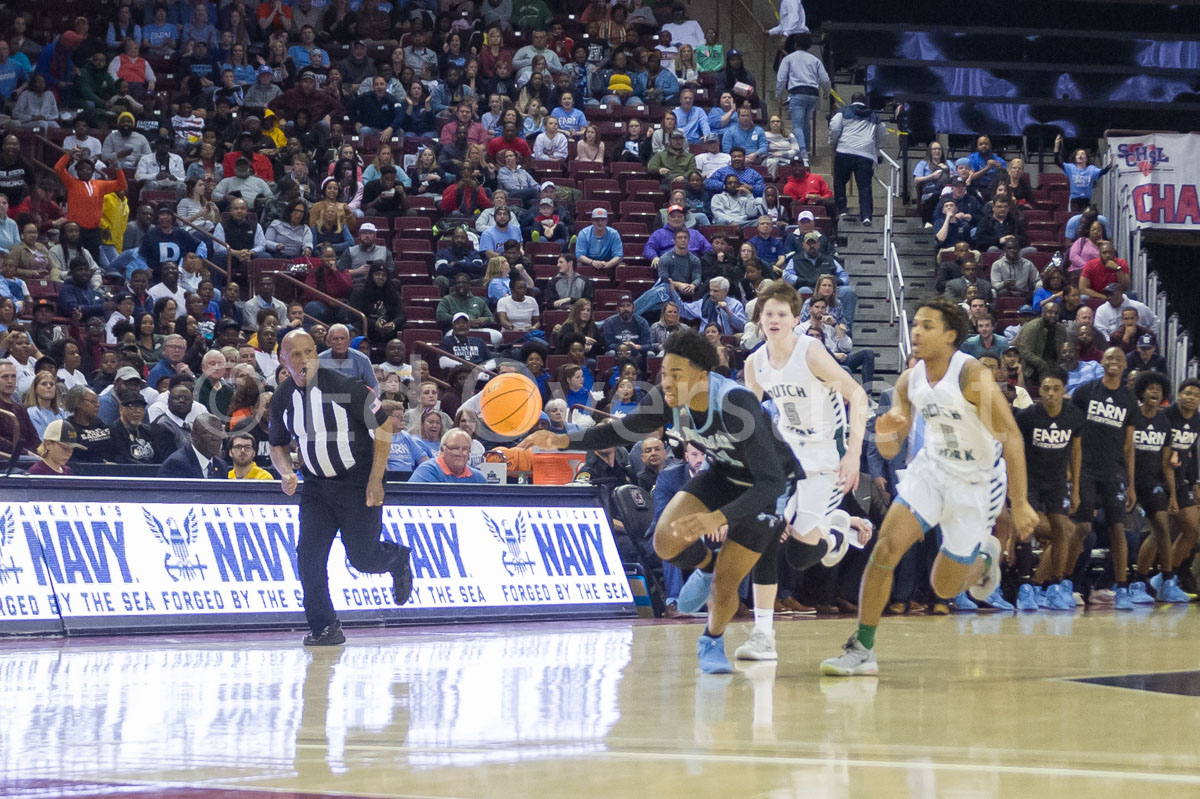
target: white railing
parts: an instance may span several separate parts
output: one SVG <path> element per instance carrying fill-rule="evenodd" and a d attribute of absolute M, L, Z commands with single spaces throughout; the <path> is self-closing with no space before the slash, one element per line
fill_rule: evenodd
<path fill-rule="evenodd" d="M 1157 318 L 1156 333 L 1159 343 L 1159 350 L 1167 362 L 1167 373 L 1174 387 L 1190 376 L 1200 376 L 1200 363 L 1192 355 L 1192 345 L 1189 332 L 1182 329 L 1177 315 L 1170 313 L 1165 292 L 1160 291 L 1158 274 L 1150 271 L 1149 260 L 1143 245 L 1143 231 L 1136 224 L 1136 218 L 1131 189 L 1122 188 L 1114 176 L 1103 179 L 1104 213 L 1110 224 L 1112 240 L 1120 256 L 1125 257 L 1130 266 L 1131 276 L 1131 287 L 1141 301 L 1151 308 Z M 1110 157 L 1115 158 L 1115 153 L 1110 153 Z"/>
<path fill-rule="evenodd" d="M 898 322 L 900 327 L 897 343 L 899 352 L 899 363 L 902 371 L 911 351 L 910 336 L 907 313 L 905 306 L 905 283 L 897 250 L 893 242 L 893 218 L 895 210 L 895 201 L 901 189 L 901 169 L 899 164 L 885 152 L 881 151 L 881 155 L 888 168 L 888 179 L 886 183 L 876 176 L 875 180 L 886 189 L 886 210 L 884 217 L 883 257 L 887 266 L 888 299 L 889 305 L 889 321 L 894 324 Z"/>
<path fill-rule="evenodd" d="M 901 184 L 900 178 L 901 172 L 900 165 L 885 152 L 881 150 L 880 154 L 888 168 L 888 179 L 886 183 L 877 177 L 873 178 L 886 190 L 886 212 L 884 216 L 884 226 L 883 257 L 887 258 L 891 249 L 893 226 L 893 218 L 895 207 L 895 200 L 899 195 Z"/>

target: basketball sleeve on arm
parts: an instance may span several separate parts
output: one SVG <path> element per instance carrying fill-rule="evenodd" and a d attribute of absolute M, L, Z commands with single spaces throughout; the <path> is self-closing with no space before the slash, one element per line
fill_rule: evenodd
<path fill-rule="evenodd" d="M 269 408 L 270 415 L 269 434 L 269 442 L 270 446 L 284 447 L 289 446 L 292 440 L 292 436 L 284 421 L 284 408 L 286 400 L 285 392 L 276 391 L 272 398 Z"/>
<path fill-rule="evenodd" d="M 672 418 L 659 387 L 655 387 L 648 392 L 637 407 L 621 419 L 600 424 L 587 429 L 572 444 L 574 448 L 591 450 L 608 448 L 618 446 L 626 446 L 656 430 L 672 423 Z"/>
<path fill-rule="evenodd" d="M 730 523 L 753 517 L 762 512 L 774 514 L 777 502 L 787 489 L 787 477 L 780 459 L 781 453 L 777 443 L 774 427 L 753 393 L 747 390 L 735 390 L 726 395 L 721 411 L 726 431 L 731 438 L 740 442 L 739 458 L 751 473 L 753 484 L 736 499 L 720 509 Z"/>

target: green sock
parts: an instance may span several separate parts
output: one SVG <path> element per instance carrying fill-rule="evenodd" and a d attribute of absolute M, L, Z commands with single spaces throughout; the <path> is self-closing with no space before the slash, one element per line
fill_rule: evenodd
<path fill-rule="evenodd" d="M 859 642 L 867 649 L 873 649 L 876 627 L 872 625 L 866 625 L 860 624 L 856 636 Z"/>

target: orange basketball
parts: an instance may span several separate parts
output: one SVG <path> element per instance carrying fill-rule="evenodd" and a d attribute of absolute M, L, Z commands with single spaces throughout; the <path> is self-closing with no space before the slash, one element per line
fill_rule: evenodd
<path fill-rule="evenodd" d="M 542 403 L 539 389 L 529 377 L 516 373 L 505 373 L 491 379 L 481 392 L 480 410 L 483 421 L 491 430 L 501 436 L 513 438 L 524 435 L 535 426 L 542 411 Z"/>

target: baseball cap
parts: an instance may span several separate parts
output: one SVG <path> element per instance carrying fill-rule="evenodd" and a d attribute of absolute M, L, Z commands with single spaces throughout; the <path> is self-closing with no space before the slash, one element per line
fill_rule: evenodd
<path fill-rule="evenodd" d="M 960 176 L 953 179 L 951 183 L 952 186 L 966 186 L 967 184 L 965 179 Z"/>
<path fill-rule="evenodd" d="M 120 392 L 117 398 L 121 406 L 135 406 L 146 407 L 147 403 L 140 391 L 127 389 Z"/>
<path fill-rule="evenodd" d="M 1105 293 L 1108 294 L 1124 290 L 1120 283 L 1113 282 L 1108 284 L 1105 288 Z"/>
<path fill-rule="evenodd" d="M 134 368 L 129 366 L 119 368 L 113 379 L 123 381 L 136 380 L 141 381 L 143 376 Z"/>
<path fill-rule="evenodd" d="M 311 70 L 306 70 L 301 73 L 300 78 L 302 80 L 307 79 L 316 80 L 316 73 Z"/>
<path fill-rule="evenodd" d="M 1033 315 L 1037 313 L 1031 304 L 1026 304 L 1021 306 L 1018 310 L 1018 315 Z"/>
<path fill-rule="evenodd" d="M 43 308 L 53 309 L 54 305 L 46 298 L 39 298 L 34 301 L 32 308 L 35 312 Z"/>
<path fill-rule="evenodd" d="M 470 318 L 468 314 L 464 312 L 457 312 L 452 317 L 452 322 L 458 321 L 460 318 L 463 319 L 469 320 Z"/>
<path fill-rule="evenodd" d="M 372 223 L 368 222 L 362 224 L 359 228 L 359 232 L 368 232 L 373 233 L 377 232 L 377 227 Z"/>
<path fill-rule="evenodd" d="M 554 207 L 554 200 L 551 198 L 544 198 L 539 202 L 539 207 L 548 206 L 552 208 Z"/>
<path fill-rule="evenodd" d="M 66 420 L 57 419 L 47 424 L 42 438 L 44 442 L 56 442 L 74 448 L 86 448 L 79 440 L 78 432 L 74 426 Z"/>
<path fill-rule="evenodd" d="M 353 47 L 366 47 L 366 42 L 361 39 L 356 39 L 352 44 Z"/>
<path fill-rule="evenodd" d="M 539 187 L 542 192 L 548 189 L 556 189 L 557 187 L 553 181 L 548 180 L 541 183 Z"/>
<path fill-rule="evenodd" d="M 970 162 L 969 158 L 965 157 L 961 157 L 955 161 L 955 166 L 970 166 Z"/>
<path fill-rule="evenodd" d="M 668 213 L 685 213 L 683 206 L 677 205 L 671 205 L 668 209 Z"/>
<path fill-rule="evenodd" d="M 687 138 L 683 131 L 676 129 L 671 133 L 669 138 L 674 138 L 678 137 L 683 138 Z"/>
<path fill-rule="evenodd" d="M 609 215 L 607 210 L 603 208 L 595 208 L 592 212 L 591 217 L 594 219 L 602 218 L 603 219 L 607 219 Z"/>
<path fill-rule="evenodd" d="M 804 210 L 799 213 L 797 220 L 800 221 L 811 221 L 815 222 L 815 216 L 812 212 L 808 210 Z"/>
<path fill-rule="evenodd" d="M 273 72 L 272 68 L 264 63 L 257 70 L 258 74 L 272 74 Z"/>
<path fill-rule="evenodd" d="M 232 328 L 240 330 L 240 325 L 234 318 L 226 317 L 218 322 L 215 328 L 218 331 Z"/>
<path fill-rule="evenodd" d="M 804 242 L 812 241 L 819 242 L 821 238 L 821 234 L 816 231 L 812 231 L 804 235 Z"/>
<path fill-rule="evenodd" d="M 1156 345 L 1152 334 L 1146 333 L 1140 336 L 1137 341 L 1137 347 L 1152 347 Z"/>
<path fill-rule="evenodd" d="M 624 294 L 619 297 L 618 301 L 618 305 L 629 303 L 632 304 L 633 300 L 631 295 L 627 294 Z"/>

